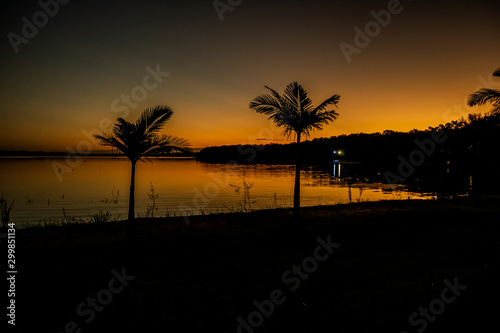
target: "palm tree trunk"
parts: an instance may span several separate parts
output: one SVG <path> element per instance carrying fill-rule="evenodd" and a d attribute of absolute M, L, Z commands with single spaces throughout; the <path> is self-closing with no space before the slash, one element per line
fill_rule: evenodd
<path fill-rule="evenodd" d="M 128 240 L 132 240 L 134 238 L 135 230 L 135 175 L 136 161 L 131 161 L 132 165 L 131 176 L 131 180 L 129 198 L 129 208 L 128 215 L 127 232 L 127 236 Z"/>
<path fill-rule="evenodd" d="M 301 137 L 300 133 L 297 133 L 297 137 L 296 158 L 295 183 L 294 188 L 294 194 L 293 215 L 294 219 L 298 224 L 300 221 L 300 141 Z"/>

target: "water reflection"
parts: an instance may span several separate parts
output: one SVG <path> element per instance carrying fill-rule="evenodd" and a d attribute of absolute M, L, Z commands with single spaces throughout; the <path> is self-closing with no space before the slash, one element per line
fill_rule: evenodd
<path fill-rule="evenodd" d="M 291 165 L 250 165 L 230 166 L 222 164 L 208 164 L 189 159 L 165 159 L 157 159 L 152 163 L 142 163 L 137 166 L 136 191 L 136 213 L 143 217 L 151 206 L 150 193 L 152 184 L 158 197 L 155 203 L 155 216 L 191 214 L 285 207 L 292 206 L 295 167 Z M 130 168 L 127 159 L 89 158 L 70 173 L 64 173 L 64 182 L 59 182 L 50 164 L 57 159 L 0 159 L 0 191 L 8 200 L 16 200 L 12 215 L 12 221 L 30 223 L 36 220 L 56 219 L 60 220 L 66 216 L 85 219 L 101 210 L 125 218 L 127 214 Z M 392 199 L 397 191 L 407 191 L 407 187 L 389 188 L 380 181 L 380 173 L 369 166 L 341 162 L 327 165 L 304 167 L 301 176 L 302 193 L 301 202 L 302 206 L 343 203 L 356 201 Z M 421 195 L 407 192 L 413 197 Z M 247 193 L 243 189 L 246 185 L 249 189 Z"/>
<path fill-rule="evenodd" d="M 335 181 L 338 177 L 340 180 L 341 176 L 341 163 L 339 162 L 334 162 L 333 165 L 333 178 Z"/>

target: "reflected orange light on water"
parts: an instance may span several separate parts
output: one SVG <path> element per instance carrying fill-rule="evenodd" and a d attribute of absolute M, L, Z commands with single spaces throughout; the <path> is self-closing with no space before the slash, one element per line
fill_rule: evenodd
<path fill-rule="evenodd" d="M 156 196 L 157 194 L 155 216 L 199 214 L 213 212 L 225 212 L 282 207 L 290 207 L 292 203 L 294 176 L 294 165 L 258 165 L 232 166 L 217 164 L 204 164 L 191 159 L 172 159 L 162 158 L 138 164 L 136 176 L 136 216 L 145 216 L 147 207 L 152 206 L 153 202 L 150 197 L 152 184 Z M 12 212 L 13 221 L 30 224 L 35 221 L 52 219 L 60 222 L 64 215 L 86 219 L 100 210 L 111 212 L 115 217 L 126 218 L 127 212 L 130 181 L 130 162 L 125 158 L 87 158 L 71 172 L 63 173 L 61 183 L 53 166 L 54 162 L 63 163 L 62 159 L 41 158 L 9 159 L 0 159 L 0 191 L 8 201 L 15 200 L 15 206 Z M 356 184 L 350 189 L 340 180 L 334 179 L 333 170 L 330 174 L 323 171 L 305 170 L 301 173 L 302 195 L 301 201 L 303 206 L 344 203 L 350 200 L 371 200 L 392 199 L 391 192 L 384 192 L 380 184 Z M 244 186 L 249 188 L 249 197 L 244 196 Z"/>

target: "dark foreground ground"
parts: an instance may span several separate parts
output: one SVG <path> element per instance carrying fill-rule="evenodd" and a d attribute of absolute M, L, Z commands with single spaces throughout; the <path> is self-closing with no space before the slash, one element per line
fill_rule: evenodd
<path fill-rule="evenodd" d="M 303 210 L 303 219 L 308 225 L 299 229 L 290 227 L 290 212 L 286 210 L 261 211 L 252 213 L 192 217 L 188 226 L 183 219 L 140 220 L 136 241 L 128 245 L 124 241 L 124 223 L 116 223 L 17 230 L 17 332 L 362 332 L 481 332 L 497 325 L 500 297 L 500 200 L 490 198 L 477 205 L 465 199 L 458 201 L 395 201 L 308 208 Z M 318 238 L 340 244 L 330 255 L 323 247 L 318 249 Z M 238 324 L 238 316 L 255 325 Z M 278 304 L 270 305 L 271 293 Z M 259 312 L 255 300 L 264 306 Z M 115 275 L 124 275 L 121 283 Z M 293 265 L 300 267 L 293 272 Z"/>

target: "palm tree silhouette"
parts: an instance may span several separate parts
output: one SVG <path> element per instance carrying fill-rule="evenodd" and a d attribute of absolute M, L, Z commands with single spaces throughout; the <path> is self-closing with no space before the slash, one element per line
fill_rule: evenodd
<path fill-rule="evenodd" d="M 468 105 L 472 107 L 478 105 L 482 105 L 488 102 L 492 104 L 492 109 L 490 112 L 491 115 L 500 113 L 500 90 L 496 89 L 483 88 L 469 95 L 468 102 L 467 100 Z M 493 74 L 496 77 L 500 77 L 500 68 L 497 68 Z"/>
<path fill-rule="evenodd" d="M 284 128 L 282 135 L 289 136 L 295 134 L 297 144 L 296 149 L 296 164 L 293 211 L 294 217 L 298 220 L 300 217 L 300 144 L 302 136 L 307 137 L 314 130 L 322 130 L 323 126 L 336 119 L 338 115 L 337 111 L 327 108 L 332 105 L 337 106 L 340 96 L 336 94 L 326 100 L 316 107 L 314 107 L 312 102 L 308 95 L 307 91 L 297 82 L 293 82 L 286 86 L 283 96 L 267 86 L 264 87 L 271 93 L 260 95 L 251 101 L 249 107 L 258 113 L 268 115 L 269 119 L 273 120 L 276 125 Z"/>
<path fill-rule="evenodd" d="M 135 177 L 136 163 L 144 158 L 151 162 L 147 156 L 158 156 L 162 154 L 176 150 L 181 151 L 189 151 L 189 145 L 188 141 L 182 138 L 164 134 L 159 135 L 158 133 L 174 113 L 168 106 L 159 105 L 153 108 L 146 108 L 135 123 L 129 122 L 120 117 L 114 126 L 112 134 L 93 135 L 100 140 L 99 144 L 112 147 L 124 154 L 130 160 L 132 167 L 129 199 L 128 222 L 128 234 L 130 237 L 135 228 L 134 220 L 135 216 L 134 209 L 135 200 L 134 196 L 135 188 Z"/>

